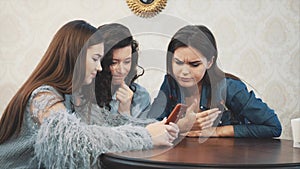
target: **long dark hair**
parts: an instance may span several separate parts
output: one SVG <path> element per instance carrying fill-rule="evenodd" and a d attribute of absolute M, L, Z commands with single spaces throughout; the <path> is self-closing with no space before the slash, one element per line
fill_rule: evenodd
<path fill-rule="evenodd" d="M 202 80 L 198 84 L 202 83 L 202 85 L 206 85 L 210 86 L 213 92 L 218 88 L 217 85 L 226 77 L 232 78 L 237 80 L 241 80 L 239 78 L 231 74 L 223 72 L 218 66 L 217 63 L 218 53 L 217 46 L 215 38 L 210 30 L 206 27 L 202 25 L 189 25 L 180 29 L 175 33 L 170 42 L 168 46 L 167 61 L 167 70 L 168 78 L 170 85 L 174 87 L 174 91 L 179 91 L 179 87 L 177 83 L 173 77 L 172 60 L 174 56 L 174 51 L 180 47 L 192 47 L 200 53 L 209 61 L 213 61 L 212 66 L 206 71 L 204 76 Z M 173 102 L 178 99 L 176 96 L 171 96 Z M 210 92 L 210 99 L 211 97 L 215 94 Z M 175 94 L 178 96 L 180 94 Z"/>
<path fill-rule="evenodd" d="M 0 144 L 11 138 L 15 134 L 20 134 L 25 110 L 31 93 L 37 88 L 42 85 L 49 85 L 53 87 L 62 94 L 68 94 L 72 93 L 73 88 L 79 89 L 83 83 L 85 75 L 85 64 L 81 64 L 79 69 L 81 73 L 76 74 L 81 77 L 76 77 L 79 81 L 72 86 L 72 82 L 73 74 L 76 62 L 85 63 L 85 57 L 81 57 L 80 54 L 85 56 L 86 51 L 81 50 L 92 34 L 98 30 L 83 20 L 76 20 L 67 23 L 60 28 L 52 40 L 46 52 L 33 72 L 10 101 L 3 113 L 0 123 Z M 80 61 L 77 61 L 78 56 Z M 92 46 L 92 43 L 88 44 Z"/>
<path fill-rule="evenodd" d="M 102 34 L 104 38 L 104 55 L 103 59 L 101 63 L 103 70 L 97 74 L 95 81 L 95 88 L 96 98 L 98 105 L 102 107 L 106 107 L 110 108 L 109 104 L 112 99 L 112 93 L 111 89 L 112 85 L 112 75 L 110 70 L 110 66 L 112 65 L 113 56 L 113 52 L 115 49 L 119 49 L 127 46 L 131 46 L 132 52 L 131 68 L 126 78 L 125 77 L 125 82 L 135 93 L 135 88 L 132 84 L 138 77 L 142 76 L 144 72 L 143 68 L 138 65 L 138 45 L 137 41 L 133 39 L 132 35 L 129 29 L 123 25 L 116 23 L 101 25 L 98 29 Z M 142 73 L 140 74 L 137 73 L 137 67 L 142 68 Z"/>

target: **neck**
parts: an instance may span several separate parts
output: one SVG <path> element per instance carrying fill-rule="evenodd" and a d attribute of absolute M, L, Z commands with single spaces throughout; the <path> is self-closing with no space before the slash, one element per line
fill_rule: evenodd
<path fill-rule="evenodd" d="M 202 82 L 199 82 L 198 84 L 192 87 L 186 88 L 183 89 L 185 97 L 185 101 L 188 106 L 189 106 L 195 102 L 196 99 L 196 101 L 195 112 L 199 112 L 199 106 L 201 98 L 202 86 Z"/>

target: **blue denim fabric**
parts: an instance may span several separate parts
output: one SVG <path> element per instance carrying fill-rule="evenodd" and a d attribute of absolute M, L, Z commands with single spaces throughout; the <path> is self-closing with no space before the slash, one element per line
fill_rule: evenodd
<path fill-rule="evenodd" d="M 253 91 L 249 92 L 246 86 L 242 81 L 229 78 L 224 78 L 224 81 L 221 82 L 213 93 L 218 96 L 217 100 L 224 100 L 226 106 L 228 110 L 223 109 L 223 113 L 215 122 L 215 126 L 234 125 L 234 137 L 255 137 L 259 138 L 266 137 L 278 137 L 281 135 L 282 129 L 279 119 L 273 110 L 259 98 L 256 97 Z M 157 97 L 155 98 L 150 110 L 147 115 L 148 118 L 155 118 L 160 120 L 169 115 L 177 103 L 184 103 L 184 97 L 176 83 L 170 83 L 170 76 L 166 75 Z M 220 104 L 216 104 L 211 106 L 208 105 L 208 97 L 210 92 L 212 92 L 210 86 L 203 85 L 202 88 L 199 109 L 204 110 L 211 108 L 218 107 L 220 108 Z"/>
<path fill-rule="evenodd" d="M 131 113 L 132 117 L 141 118 L 147 116 L 143 114 L 143 112 L 147 112 L 150 107 L 151 103 L 151 100 L 150 95 L 147 90 L 143 87 L 136 83 L 133 83 L 132 85 L 135 90 L 131 106 Z M 118 113 L 119 100 L 116 100 L 116 95 L 115 93 L 112 97 L 112 101 L 110 103 L 111 109 L 111 113 Z"/>

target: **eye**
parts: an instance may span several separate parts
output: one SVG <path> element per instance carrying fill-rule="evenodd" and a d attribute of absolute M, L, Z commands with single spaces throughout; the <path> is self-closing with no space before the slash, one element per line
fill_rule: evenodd
<path fill-rule="evenodd" d="M 112 60 L 111 65 L 113 66 L 118 64 L 118 61 L 114 60 Z"/>
<path fill-rule="evenodd" d="M 175 63 L 178 65 L 183 65 L 185 63 L 179 60 L 175 59 Z"/>
<path fill-rule="evenodd" d="M 193 67 L 197 67 L 203 63 L 196 61 L 198 62 L 190 62 L 189 65 Z"/>
<path fill-rule="evenodd" d="M 125 59 L 124 64 L 130 64 L 131 63 L 131 59 L 130 60 L 126 60 Z"/>
<path fill-rule="evenodd" d="M 95 56 L 94 54 L 92 58 L 94 62 L 98 62 L 102 57 L 101 55 L 97 54 L 95 54 Z"/>

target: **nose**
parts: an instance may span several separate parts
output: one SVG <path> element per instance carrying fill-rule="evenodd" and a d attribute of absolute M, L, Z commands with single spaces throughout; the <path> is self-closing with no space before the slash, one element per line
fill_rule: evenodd
<path fill-rule="evenodd" d="M 117 67 L 117 72 L 120 72 L 118 73 L 123 74 L 125 71 L 125 66 L 121 63 L 119 63 Z"/>
<path fill-rule="evenodd" d="M 101 61 L 97 62 L 96 69 L 98 72 L 101 72 L 102 70 L 101 62 L 99 62 Z"/>
<path fill-rule="evenodd" d="M 182 66 L 181 74 L 182 73 L 184 75 L 188 75 L 190 73 L 189 66 L 185 64 Z"/>

